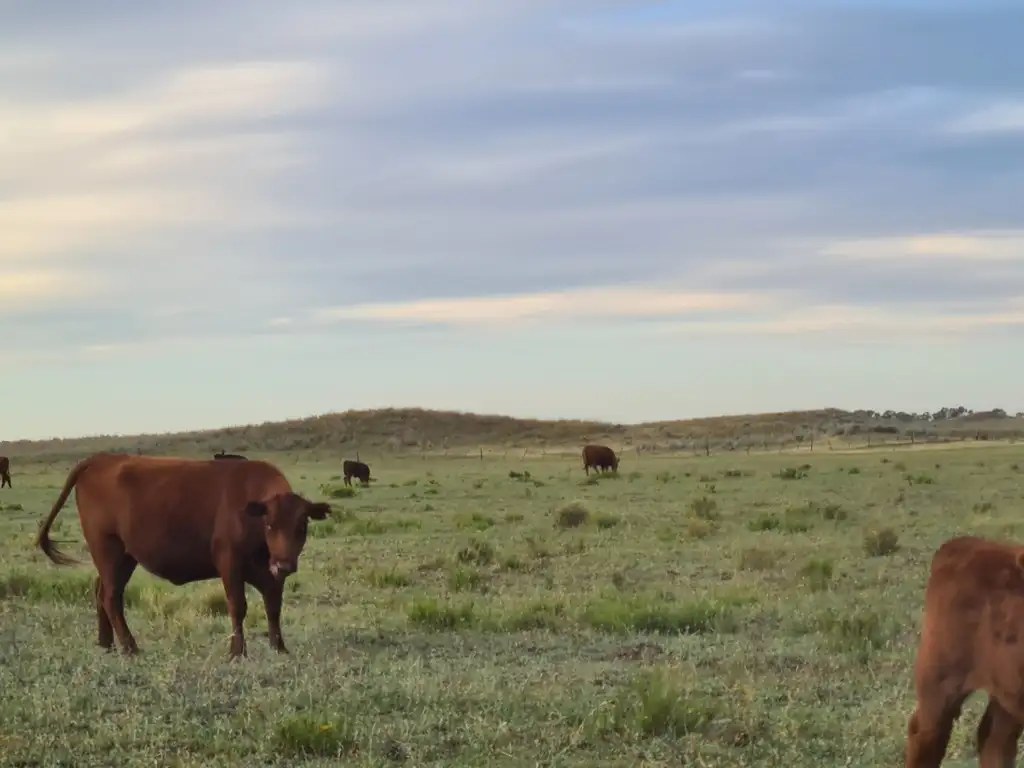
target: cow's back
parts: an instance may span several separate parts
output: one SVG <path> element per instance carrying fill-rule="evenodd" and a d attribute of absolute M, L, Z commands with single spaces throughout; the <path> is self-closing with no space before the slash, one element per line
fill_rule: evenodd
<path fill-rule="evenodd" d="M 585 446 L 583 451 L 585 460 L 592 465 L 602 462 L 612 462 L 614 459 L 614 453 L 611 448 L 603 445 L 595 444 L 589 444 Z"/>
<path fill-rule="evenodd" d="M 126 551 L 146 569 L 175 583 L 206 577 L 212 573 L 211 544 L 218 515 L 242 510 L 248 501 L 290 490 L 287 481 L 276 467 L 260 461 L 233 462 L 192 460 L 160 457 L 107 455 L 95 458 L 76 484 L 76 500 L 84 533 L 91 546 L 105 537 L 114 536 L 122 542 Z"/>
<path fill-rule="evenodd" d="M 945 542 L 933 555 L 925 596 L 925 613 L 922 630 L 921 651 L 918 658 L 919 674 L 927 667 L 939 666 L 949 670 L 958 670 L 984 687 L 1003 674 L 1017 669 L 1017 637 L 1024 638 L 1024 572 L 1021 568 L 1021 547 L 964 535 Z"/>

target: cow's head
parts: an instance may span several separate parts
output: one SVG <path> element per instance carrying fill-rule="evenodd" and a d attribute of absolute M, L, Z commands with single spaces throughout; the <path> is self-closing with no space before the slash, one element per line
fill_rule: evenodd
<path fill-rule="evenodd" d="M 298 560 L 306 541 L 308 520 L 323 520 L 331 513 L 330 505 L 324 502 L 311 502 L 297 494 L 290 492 L 273 496 L 262 501 L 252 501 L 247 504 L 245 511 L 249 516 L 262 519 L 264 523 L 264 533 L 270 557 L 269 567 L 273 576 L 281 580 L 298 570 Z"/>

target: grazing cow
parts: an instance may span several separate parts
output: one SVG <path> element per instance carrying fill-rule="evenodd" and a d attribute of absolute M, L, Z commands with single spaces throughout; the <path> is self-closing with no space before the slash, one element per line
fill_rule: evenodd
<path fill-rule="evenodd" d="M 214 454 L 214 460 L 248 460 L 245 456 L 238 454 L 228 454 L 222 450 L 219 452 Z"/>
<path fill-rule="evenodd" d="M 1024 548 L 965 535 L 944 542 L 933 555 L 924 598 L 924 616 L 914 675 L 917 705 L 909 720 L 904 764 L 909 768 L 938 768 L 943 761 L 954 724 L 968 695 L 983 689 L 990 699 L 977 728 L 976 746 L 981 766 L 1014 766 L 1018 740 L 1024 727 Z"/>
<path fill-rule="evenodd" d="M 585 472 L 589 476 L 589 468 L 594 467 L 595 471 L 602 470 L 618 470 L 619 460 L 614 451 L 609 447 L 603 445 L 589 444 L 582 449 L 582 456 Z"/>
<path fill-rule="evenodd" d="M 353 476 L 360 480 L 362 485 L 368 485 L 370 478 L 370 469 L 368 465 L 360 461 L 344 460 L 343 464 L 344 482 L 345 485 L 351 485 L 351 479 Z"/>
<path fill-rule="evenodd" d="M 83 534 L 98 573 L 94 586 L 101 648 L 113 649 L 115 633 L 124 654 L 138 653 L 138 646 L 126 623 L 123 611 L 123 592 L 137 566 L 176 585 L 217 578 L 224 585 L 233 632 L 230 647 L 231 658 L 247 655 L 242 625 L 247 612 L 246 583 L 261 593 L 267 616 L 270 643 L 278 652 L 287 652 L 281 635 L 280 616 L 285 578 L 296 571 L 310 520 L 325 520 L 331 507 L 323 502 L 314 503 L 293 492 L 284 475 L 272 464 L 261 461 L 230 462 L 97 453 L 73 467 L 55 504 L 40 529 L 36 544 L 57 566 L 78 562 L 59 551 L 49 537 L 51 525 L 74 489 Z"/>
<path fill-rule="evenodd" d="M 12 487 L 10 472 L 10 461 L 8 457 L 4 456 L 0 456 L 0 488 L 7 487 Z"/>

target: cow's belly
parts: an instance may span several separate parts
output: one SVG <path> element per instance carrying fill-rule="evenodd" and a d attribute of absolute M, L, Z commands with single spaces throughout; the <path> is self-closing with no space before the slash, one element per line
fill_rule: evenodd
<path fill-rule="evenodd" d="M 126 542 L 126 549 L 129 555 L 135 559 L 143 569 L 154 575 L 177 585 L 214 578 L 219 576 L 213 561 L 209 541 L 202 535 L 187 536 L 183 530 L 179 530 L 176 535 L 139 537 L 133 537 Z"/>
<path fill-rule="evenodd" d="M 146 562 L 140 561 L 140 565 L 148 572 L 173 584 L 179 586 L 184 584 L 220 577 L 212 562 L 176 561 L 159 560 Z"/>

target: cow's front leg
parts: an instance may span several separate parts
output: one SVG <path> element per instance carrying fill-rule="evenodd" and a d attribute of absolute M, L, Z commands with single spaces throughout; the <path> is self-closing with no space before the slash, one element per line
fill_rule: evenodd
<path fill-rule="evenodd" d="M 228 605 L 228 611 L 232 625 L 232 636 L 230 648 L 230 658 L 234 659 L 247 656 L 243 625 L 247 611 L 247 602 L 245 592 L 245 584 L 240 568 L 227 564 L 221 570 L 221 577 Z"/>
<path fill-rule="evenodd" d="M 283 598 L 284 581 L 276 578 L 265 568 L 253 570 L 249 575 L 249 581 L 261 594 L 265 608 L 268 626 L 268 635 L 271 647 L 281 653 L 289 653 L 283 640 L 280 622 Z"/>

